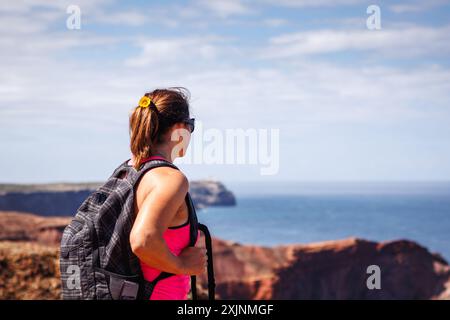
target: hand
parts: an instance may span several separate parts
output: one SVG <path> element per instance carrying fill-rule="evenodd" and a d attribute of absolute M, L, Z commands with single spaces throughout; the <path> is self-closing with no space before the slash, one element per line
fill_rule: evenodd
<path fill-rule="evenodd" d="M 200 275 L 205 271 L 207 263 L 206 248 L 190 247 L 186 247 L 181 253 L 178 257 L 181 261 L 182 274 L 195 275 Z"/>

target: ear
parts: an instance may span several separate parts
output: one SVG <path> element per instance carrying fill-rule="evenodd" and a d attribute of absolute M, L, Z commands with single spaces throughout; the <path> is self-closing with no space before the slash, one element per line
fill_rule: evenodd
<path fill-rule="evenodd" d="M 171 136 L 174 132 L 175 131 L 181 129 L 185 128 L 184 127 L 182 123 L 177 123 L 173 125 L 172 126 L 170 130 L 169 131 L 171 132 Z"/>
<path fill-rule="evenodd" d="M 186 138 L 185 135 L 186 129 L 185 124 L 181 123 L 177 123 L 173 125 L 172 125 L 169 131 L 169 139 L 173 141 L 181 142 Z"/>
<path fill-rule="evenodd" d="M 177 123 L 172 126 L 172 130 L 176 129 L 180 129 L 184 128 L 184 124 L 182 123 Z"/>

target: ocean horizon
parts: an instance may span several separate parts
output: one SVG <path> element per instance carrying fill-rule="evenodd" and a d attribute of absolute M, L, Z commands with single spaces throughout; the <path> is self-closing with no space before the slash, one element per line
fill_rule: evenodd
<path fill-rule="evenodd" d="M 446 260 L 450 261 L 450 181 L 313 181 L 305 182 L 291 181 L 251 182 L 225 181 L 225 187 L 236 195 L 237 205 L 220 207 L 213 206 L 198 210 L 199 221 L 208 225 L 213 236 L 241 243 L 268 246 L 309 243 L 355 237 L 376 241 L 386 241 L 404 239 L 415 241 L 424 246 L 432 252 L 440 253 Z M 18 185 L 21 189 L 28 185 Z"/>
<path fill-rule="evenodd" d="M 233 207 L 209 207 L 198 211 L 199 221 L 208 225 L 213 236 L 246 244 L 269 246 L 292 244 L 299 244 L 356 237 L 374 241 L 385 241 L 403 239 L 413 240 L 433 252 L 440 253 L 448 262 L 450 258 L 450 184 L 446 182 L 430 183 L 426 182 L 405 188 L 391 183 L 389 188 L 378 183 L 376 188 L 369 182 L 370 188 L 355 189 L 355 184 L 350 183 L 347 187 L 336 188 L 320 183 L 315 183 L 316 189 L 292 189 L 290 193 L 275 187 L 259 185 L 256 190 L 242 184 L 239 188 L 231 187 L 237 198 L 237 205 Z"/>

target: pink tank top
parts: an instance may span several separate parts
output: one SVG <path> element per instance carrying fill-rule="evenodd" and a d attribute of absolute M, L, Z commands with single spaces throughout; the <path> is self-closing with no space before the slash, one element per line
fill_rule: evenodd
<path fill-rule="evenodd" d="M 186 300 L 190 289 L 190 275 L 175 275 L 158 281 L 154 288 L 150 300 Z M 190 225 L 189 220 L 182 225 L 174 227 L 170 227 L 164 232 L 163 237 L 170 251 L 177 256 L 181 253 L 183 249 L 189 246 L 190 238 Z M 162 271 L 146 265 L 142 260 L 140 263 L 144 278 L 148 281 L 154 280 Z M 164 158 L 156 156 L 144 159 L 141 161 L 143 162 L 156 159 L 166 160 Z"/>

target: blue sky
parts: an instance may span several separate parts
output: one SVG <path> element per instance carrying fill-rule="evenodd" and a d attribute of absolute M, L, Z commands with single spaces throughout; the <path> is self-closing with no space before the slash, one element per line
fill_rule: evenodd
<path fill-rule="evenodd" d="M 280 171 L 274 176 L 261 176 L 259 167 L 254 165 L 205 165 L 179 163 L 190 179 L 213 177 L 227 182 L 254 181 L 268 182 L 272 181 L 401 180 L 450 180 L 450 1 L 263 0 L 259 1 L 232 0 L 202 1 L 115 1 L 111 0 L 61 1 L 32 0 L 28 1 L 2 1 L 0 5 L 0 145 L 0 182 L 103 181 L 119 163 L 129 157 L 127 124 L 129 112 L 143 93 L 157 87 L 184 86 L 191 90 L 193 115 L 207 128 L 227 129 L 231 128 L 280 129 Z M 371 4 L 379 5 L 381 12 L 381 30 L 367 30 L 367 7 Z M 68 30 L 66 25 L 68 5 L 78 5 L 81 11 L 81 30 Z"/>

